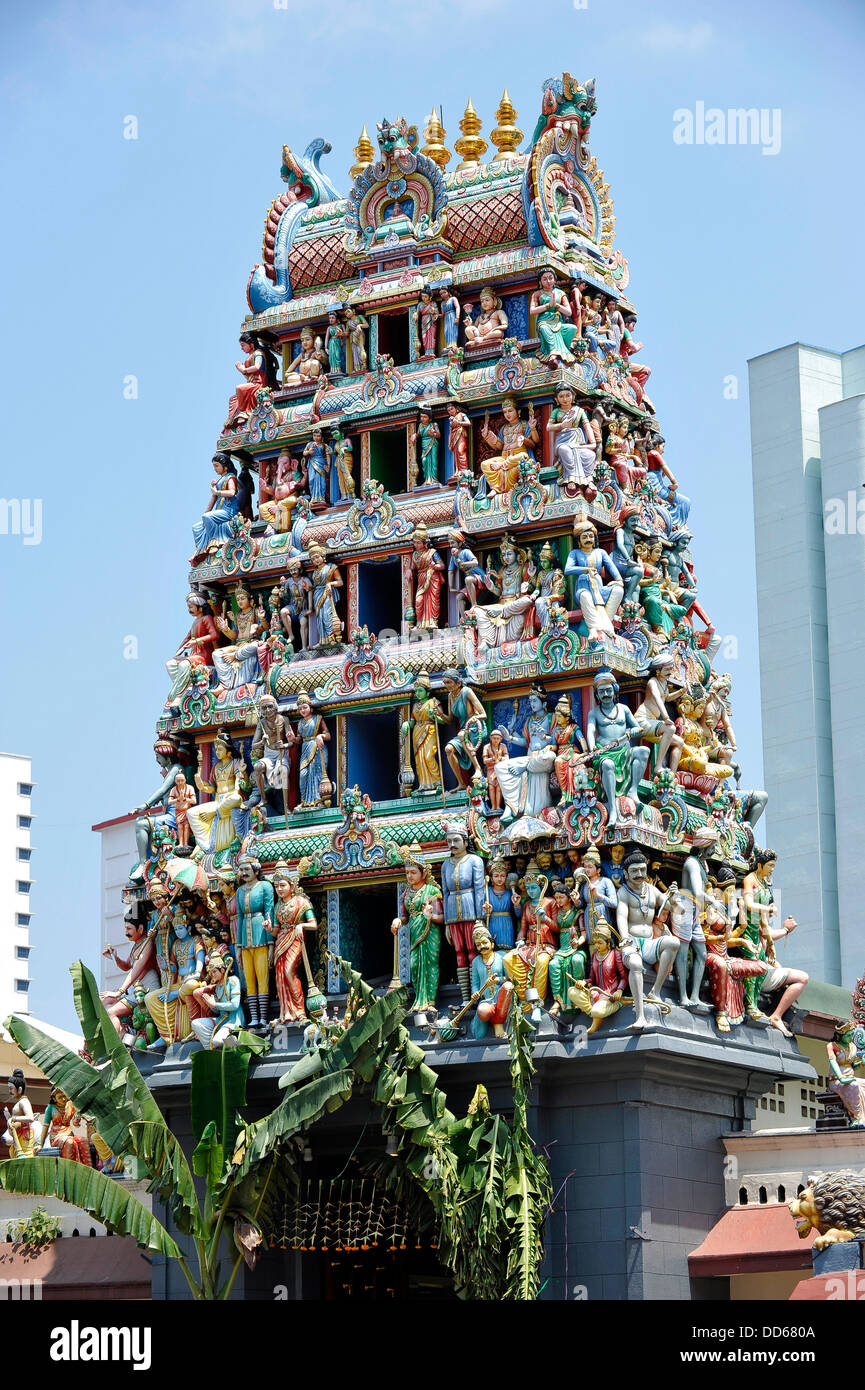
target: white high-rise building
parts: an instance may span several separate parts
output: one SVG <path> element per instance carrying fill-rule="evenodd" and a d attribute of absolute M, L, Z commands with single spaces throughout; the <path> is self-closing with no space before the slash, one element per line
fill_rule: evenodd
<path fill-rule="evenodd" d="M 839 353 L 796 343 L 749 362 L 750 399 L 765 783 L 770 797 L 763 839 L 779 854 L 780 909 L 794 914 L 800 927 L 783 947 L 783 963 L 807 969 L 814 978 L 851 988 L 865 967 L 865 914 L 862 907 L 861 867 L 865 830 L 865 426 L 865 346 Z"/>
<path fill-rule="evenodd" d="M 26 1014 L 30 1012 L 29 992 L 31 987 L 30 957 L 32 820 L 31 799 L 33 788 L 30 757 L 0 752 L 0 1021 L 11 1013 Z"/>
<path fill-rule="evenodd" d="M 121 958 L 128 958 L 124 917 L 126 909 L 121 892 L 127 883 L 130 870 L 137 861 L 135 834 L 136 816 L 127 814 L 95 825 L 91 828 L 100 834 L 101 852 L 101 921 L 100 986 L 104 991 L 119 988 L 125 972 L 119 970 L 112 958 L 103 954 L 106 947 L 112 945 L 121 947 Z"/>

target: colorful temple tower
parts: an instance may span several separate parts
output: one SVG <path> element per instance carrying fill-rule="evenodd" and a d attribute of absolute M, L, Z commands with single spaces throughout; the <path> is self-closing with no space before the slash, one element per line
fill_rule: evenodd
<path fill-rule="evenodd" d="M 712 668 L 719 642 L 699 599 L 690 548 L 689 503 L 668 460 L 636 334 L 627 260 L 613 245 L 612 198 L 589 145 L 595 88 L 567 76 L 545 83 L 539 117 L 524 152 L 515 109 L 505 92 L 487 145 L 471 101 L 460 124 L 456 168 L 434 110 L 422 128 L 386 119 L 359 139 L 346 198 L 320 168 L 330 147 L 319 138 L 300 157 L 283 147 L 283 191 L 267 214 L 262 259 L 249 278 L 237 387 L 216 447 L 210 506 L 195 527 L 188 605 L 193 624 L 168 666 L 171 687 L 158 722 L 156 751 L 165 780 L 140 813 L 139 851 L 127 894 L 141 920 L 161 913 L 159 968 L 178 970 L 169 910 L 181 892 L 196 935 L 223 939 L 245 984 L 245 1019 L 256 1029 L 283 1022 L 282 1046 L 297 1050 L 308 1015 L 343 991 L 333 957 L 344 956 L 373 984 L 413 983 L 417 1031 L 445 1066 L 491 1066 L 512 989 L 558 1062 L 595 1077 L 593 1097 L 576 1095 L 573 1070 L 538 1125 L 558 1137 L 563 1105 L 613 1105 L 639 1035 L 639 1085 L 660 1087 L 664 1069 L 713 1096 L 706 1151 L 774 1076 L 808 1071 L 786 1041 L 783 1016 L 806 980 L 776 963 L 774 944 L 796 926 L 778 921 L 771 895 L 772 856 L 754 845 L 764 793 L 740 790 L 727 677 Z M 156 1017 L 163 1043 L 216 1034 L 178 1015 Z M 442 1029 L 442 1018 L 471 1000 L 460 1026 Z M 611 1116 L 609 1139 L 630 1137 Z M 166 1057 L 163 1086 L 179 1079 Z"/>

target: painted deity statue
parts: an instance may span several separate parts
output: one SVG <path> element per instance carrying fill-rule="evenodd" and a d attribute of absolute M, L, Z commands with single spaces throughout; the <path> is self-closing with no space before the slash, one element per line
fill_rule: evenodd
<path fill-rule="evenodd" d="M 332 451 L 330 444 L 325 442 L 322 429 L 317 428 L 312 431 L 312 438 L 305 446 L 302 455 L 303 464 L 307 472 L 309 495 L 313 506 L 327 503 L 327 487 L 331 464 Z"/>
<path fill-rule="evenodd" d="M 539 358 L 551 364 L 565 365 L 575 362 L 573 345 L 579 333 L 573 322 L 573 311 L 567 295 L 556 286 L 556 276 L 552 270 L 547 269 L 540 274 L 538 289 L 532 295 L 529 308 L 530 317 L 536 315 L 536 333 L 540 343 Z"/>
<path fill-rule="evenodd" d="M 865 1080 L 856 1076 L 856 1069 L 865 1066 L 864 1036 L 862 1027 L 848 1019 L 836 1026 L 834 1039 L 827 1044 L 827 1057 L 832 1078 L 827 1085 L 840 1097 L 848 1114 L 851 1127 L 865 1127 Z"/>
<path fill-rule="evenodd" d="M 415 770 L 417 791 L 423 793 L 440 792 L 442 785 L 438 726 L 448 722 L 448 716 L 437 699 L 432 696 L 428 676 L 421 672 L 414 684 L 410 717 L 402 724 L 401 735 L 405 741 L 410 737 Z"/>
<path fill-rule="evenodd" d="M 101 993 L 100 998 L 104 1005 L 119 1037 L 123 1038 L 126 1031 L 127 1023 L 136 1005 L 135 990 L 138 985 L 149 992 L 160 987 L 160 976 L 156 967 L 155 929 L 149 933 L 144 923 L 133 919 L 128 914 L 125 923 L 125 935 L 130 944 L 129 956 L 124 959 L 119 956 L 115 947 L 108 946 L 102 954 L 111 957 L 118 968 L 127 973 L 118 989 Z"/>
<path fill-rule="evenodd" d="M 586 737 L 589 750 L 595 754 L 594 764 L 600 775 L 608 815 L 606 828 L 611 829 L 618 823 L 617 797 L 626 794 L 633 800 L 638 801 L 639 785 L 647 766 L 650 749 L 633 744 L 641 737 L 640 727 L 628 706 L 618 702 L 619 687 L 611 671 L 602 670 L 594 677 L 593 690 L 596 703 L 589 713 L 586 726 Z"/>
<path fill-rule="evenodd" d="M 199 1008 L 191 996 L 200 983 L 205 968 L 205 951 L 201 937 L 193 935 L 188 914 L 178 909 L 172 916 L 173 940 L 168 953 L 168 981 L 158 989 L 151 992 L 145 997 L 145 1007 L 156 1025 L 160 1039 L 151 1045 L 151 1050 L 185 1040 L 192 1036 L 191 1019 L 198 1016 Z"/>
<path fill-rule="evenodd" d="M 441 311 L 439 305 L 433 297 L 433 292 L 429 286 L 421 287 L 419 303 L 415 311 L 416 330 L 418 353 L 421 358 L 434 358 L 437 354 L 437 343 L 439 322 Z"/>
<path fill-rule="evenodd" d="M 486 925 L 497 948 L 510 949 L 514 948 L 516 931 L 515 914 L 520 905 L 520 899 L 508 882 L 508 868 L 506 860 L 498 857 L 490 867 L 490 875 L 486 890 L 486 898 L 483 906 Z"/>
<path fill-rule="evenodd" d="M 506 977 L 503 952 L 496 947 L 489 929 L 479 921 L 473 928 L 473 939 L 476 952 L 471 969 L 471 983 L 472 997 L 479 994 L 475 1017 L 471 1026 L 472 1035 L 477 1038 L 486 1037 L 491 1026 L 495 1037 L 504 1037 L 513 987 L 513 983 Z"/>
<path fill-rule="evenodd" d="M 296 706 L 297 718 L 295 741 L 300 743 L 298 770 L 301 807 L 316 807 L 322 805 L 322 783 L 327 780 L 327 754 L 325 745 L 331 738 L 322 715 L 313 712 L 308 694 L 302 691 L 298 693 Z"/>
<path fill-rule="evenodd" d="M 231 971 L 231 956 L 215 950 L 208 959 L 206 982 L 196 990 L 196 999 L 202 1010 L 201 1015 L 192 1022 L 193 1031 L 200 1042 L 209 1049 L 217 1049 L 225 1045 L 232 1033 L 236 1033 L 243 1025 L 243 1013 L 241 1005 L 241 984 L 238 976 Z"/>
<path fill-rule="evenodd" d="M 237 862 L 238 885 L 235 898 L 237 912 L 235 928 L 240 967 L 244 975 L 251 1029 L 258 1029 L 266 1025 L 269 994 L 269 939 L 274 909 L 274 891 L 272 885 L 262 877 L 261 862 L 252 856 L 240 855 Z"/>
<path fill-rule="evenodd" d="M 199 804 L 188 811 L 188 821 L 198 847 L 205 853 L 216 853 L 228 850 L 238 837 L 237 815 L 243 804 L 243 787 L 245 779 L 245 765 L 238 748 L 228 734 L 220 732 L 215 738 L 212 746 L 213 760 L 209 775 L 205 777 L 202 770 L 202 748 L 199 749 L 199 764 L 194 781 L 199 791 L 211 793 L 213 799 Z"/>
<path fill-rule="evenodd" d="M 339 318 L 339 308 L 334 308 L 328 314 L 328 325 L 325 333 L 324 348 L 328 361 L 328 375 L 332 376 L 343 374 L 344 349 L 344 341 L 346 337 L 346 331 Z"/>
<path fill-rule="evenodd" d="M 490 731 L 489 738 L 482 751 L 482 760 L 487 786 L 487 795 L 490 808 L 495 812 L 501 811 L 504 803 L 497 773 L 498 764 L 510 757 L 507 743 L 508 731 L 500 726 Z"/>
<path fill-rule="evenodd" d="M 295 355 L 283 377 L 283 387 L 314 386 L 318 379 L 328 367 L 328 359 L 325 353 L 320 339 L 315 337 L 310 327 L 304 327 L 301 332 L 300 351 Z"/>
<path fill-rule="evenodd" d="M 634 560 L 642 566 L 642 574 L 638 581 L 639 601 L 643 608 L 646 620 L 658 636 L 669 638 L 678 621 L 686 615 L 686 608 L 675 601 L 675 591 L 660 564 L 663 547 L 660 537 L 638 537 L 634 540 Z"/>
<path fill-rule="evenodd" d="M 709 776 L 722 780 L 733 776 L 733 768 L 726 758 L 726 751 L 722 747 L 713 729 L 707 728 L 702 716 L 705 710 L 705 689 L 697 682 L 688 687 L 677 690 L 674 696 L 678 713 L 682 721 L 682 746 L 678 763 L 679 770 Z"/>
<path fill-rule="evenodd" d="M 283 627 L 291 639 L 297 634 L 300 651 L 306 650 L 309 645 L 309 611 L 311 600 L 312 586 L 311 581 L 303 574 L 301 558 L 293 557 L 287 562 L 287 572 L 283 580 L 283 606 L 280 611 L 280 615 Z"/>
<path fill-rule="evenodd" d="M 558 937 L 558 945 L 549 963 L 549 979 L 553 1002 L 550 1008 L 550 1015 L 555 1016 L 563 1011 L 568 1012 L 574 1008 L 570 998 L 570 990 L 585 981 L 587 965 L 587 953 L 585 949 L 587 938 L 585 930 L 580 929 L 578 907 L 562 880 L 554 884 L 553 901 Z"/>
<path fill-rule="evenodd" d="M 445 567 L 440 557 L 430 541 L 425 523 L 421 521 L 416 527 L 413 537 L 413 549 L 411 557 L 411 566 L 416 575 L 416 583 L 414 605 L 416 627 L 423 629 L 434 629 L 438 627 L 440 613 L 441 593 L 445 580 Z"/>
<path fill-rule="evenodd" d="M 707 825 L 696 829 L 692 836 L 690 852 L 683 861 L 681 881 L 682 893 L 675 898 L 671 915 L 672 930 L 681 943 L 675 964 L 680 1006 L 693 1012 L 706 1013 L 710 1009 L 699 999 L 700 987 L 706 967 L 707 947 L 704 928 L 706 912 L 706 897 L 709 874 L 708 856 L 717 846 L 719 835 L 715 826 Z M 690 990 L 688 984 L 689 948 L 691 963 Z"/>
<path fill-rule="evenodd" d="M 489 411 L 485 412 L 481 436 L 490 448 L 499 448 L 499 454 L 481 461 L 481 470 L 490 491 L 494 493 L 509 493 L 517 482 L 521 463 L 535 458 L 534 450 L 539 446 L 540 440 L 533 405 L 529 403 L 527 423 L 523 425 L 515 400 L 507 397 L 502 403 L 504 422 L 498 431 L 493 431 L 490 427 Z"/>
<path fill-rule="evenodd" d="M 478 758 L 478 753 L 487 735 L 486 711 L 482 703 L 471 687 L 456 670 L 452 669 L 443 673 L 443 680 L 448 700 L 447 721 L 457 723 L 458 733 L 446 744 L 445 754 L 459 786 L 466 787 L 473 781 L 482 779 L 482 773 Z"/>
<path fill-rule="evenodd" d="M 634 712 L 636 721 L 640 728 L 643 740 L 656 746 L 655 772 L 666 765 L 675 774 L 684 746 L 684 741 L 676 732 L 676 726 L 667 707 L 671 677 L 676 667 L 676 661 L 672 653 L 665 651 L 650 660 L 650 674 L 645 689 L 644 697 Z"/>
<path fill-rule="evenodd" d="M 447 445 L 452 455 L 455 474 L 470 470 L 469 451 L 468 444 L 470 423 L 469 417 L 452 401 L 447 407 L 448 423 Z"/>
<path fill-rule="evenodd" d="M 244 360 L 235 362 L 236 369 L 244 378 L 244 382 L 237 387 L 230 400 L 225 428 L 232 429 L 245 422 L 256 407 L 257 392 L 264 387 L 273 387 L 277 385 L 277 364 L 271 345 L 275 341 L 269 332 L 242 335 L 238 341 L 245 354 Z"/>
<path fill-rule="evenodd" d="M 26 1082 L 23 1071 L 19 1068 L 15 1068 L 9 1077 L 8 1084 L 9 1102 L 3 1112 L 6 1123 L 6 1130 L 2 1137 L 9 1146 L 11 1158 L 29 1158 L 34 1156 L 36 1143 L 35 1126 L 35 1119 L 31 1103 L 26 1094 Z"/>
<path fill-rule="evenodd" d="M 501 300 L 490 286 L 484 286 L 479 294 L 480 312 L 476 320 L 472 317 L 471 306 L 466 305 L 464 327 L 466 343 L 470 347 L 481 347 L 498 348 L 501 344 L 508 327 L 508 317 L 502 306 Z"/>
<path fill-rule="evenodd" d="M 645 856 L 639 851 L 632 851 L 624 860 L 624 883 L 617 893 L 617 926 L 623 962 L 627 971 L 634 1004 L 635 1018 L 629 1029 L 639 1031 L 647 1026 L 644 1010 L 644 989 L 643 972 L 645 967 L 655 967 L 657 971 L 655 982 L 646 998 L 648 1002 L 660 1005 L 662 988 L 674 965 L 680 942 L 665 926 L 668 910 L 668 897 L 648 880 L 648 866 Z"/>
<path fill-rule="evenodd" d="M 242 584 L 237 584 L 234 593 L 235 613 L 226 612 L 215 617 L 216 626 L 229 644 L 216 649 L 213 654 L 213 663 L 219 683 L 224 691 L 236 690 L 245 685 L 254 685 L 260 676 L 259 647 L 265 636 L 263 610 L 255 606 L 252 593 Z"/>
<path fill-rule="evenodd" d="M 320 647 L 340 643 L 342 635 L 342 622 L 337 614 L 336 593 L 344 585 L 338 566 L 327 562 L 325 550 L 314 542 L 308 549 L 309 580 L 311 585 L 311 617 L 315 622 L 315 640 L 310 632 L 310 645 Z"/>
<path fill-rule="evenodd" d="M 296 741 L 294 733 L 287 719 L 279 713 L 278 703 L 272 695 L 263 695 L 258 702 L 258 719 L 250 748 L 257 799 L 252 804 L 264 804 L 269 787 L 287 794 L 290 769 L 290 750 Z"/>
<path fill-rule="evenodd" d="M 274 1020 L 272 1026 L 294 1022 L 307 1023 L 307 1018 L 300 969 L 302 962 L 305 966 L 304 933 L 317 931 L 318 926 L 311 902 L 299 885 L 299 872 L 290 870 L 286 864 L 279 864 L 274 870 L 272 881 L 276 896 L 275 920 L 266 925 L 266 929 L 274 938 L 273 960 L 279 1008 L 278 1019 Z"/>
<path fill-rule="evenodd" d="M 777 857 L 772 849 L 757 849 L 752 856 L 753 867 L 744 879 L 742 892 L 743 918 L 733 935 L 736 950 L 751 959 L 765 962 L 768 968 L 764 976 L 747 980 L 745 985 L 746 1013 L 753 1022 L 774 1027 L 788 1037 L 793 1036 L 783 1020 L 783 1015 L 801 993 L 808 981 L 807 972 L 778 965 L 774 942 L 790 935 L 797 925 L 795 919 L 788 916 L 779 928 L 772 923 L 777 916 L 772 885 L 772 877 Z M 779 990 L 783 991 L 772 1014 L 767 1016 L 760 1009 L 758 1003 L 760 992 L 773 993 Z"/>
<path fill-rule="evenodd" d="M 448 568 L 450 586 L 459 603 L 464 597 L 472 607 L 477 606 L 479 590 L 484 589 L 492 590 L 492 586 L 476 555 L 467 544 L 464 534 L 458 530 L 451 530 L 449 534 L 449 543 L 450 557 Z"/>
<path fill-rule="evenodd" d="M 60 1158 L 92 1167 L 90 1141 L 87 1135 L 87 1124 L 73 1103 L 60 1087 L 54 1086 L 49 1104 L 44 1115 L 41 1148 L 51 1147 L 58 1150 Z"/>
<path fill-rule="evenodd" d="M 559 465 L 563 490 L 570 497 L 580 492 L 589 502 L 598 494 L 592 482 L 598 452 L 598 442 L 594 435 L 591 422 L 584 409 L 576 404 L 573 389 L 563 385 L 556 392 L 556 406 L 551 412 L 547 430 L 553 437 L 554 458 Z"/>
<path fill-rule="evenodd" d="M 446 938 L 454 950 L 457 963 L 457 976 L 463 1003 L 468 1002 L 471 994 L 470 983 L 470 967 L 476 951 L 473 934 L 475 922 L 482 920 L 485 891 L 483 862 L 479 856 L 468 851 L 468 835 L 465 826 L 457 821 L 445 826 L 445 835 L 449 853 L 442 865 L 441 875 L 443 910 Z"/>
<path fill-rule="evenodd" d="M 172 737 L 159 737 L 153 745 L 158 767 L 163 774 L 163 782 L 156 792 L 130 814 L 137 816 L 135 832 L 136 844 L 141 867 L 145 864 L 151 852 L 154 832 L 163 828 L 176 831 L 176 804 L 171 804 L 170 797 L 175 788 L 175 780 L 179 774 L 186 774 L 191 756 L 188 747 Z M 162 806 L 163 815 L 149 814 L 158 806 Z"/>
<path fill-rule="evenodd" d="M 551 721 L 551 741 L 556 751 L 554 765 L 556 778 L 564 801 L 568 803 L 574 801 L 576 790 L 576 769 L 585 762 L 587 744 L 577 721 L 574 716 L 570 697 L 564 694 L 559 697 Z"/>
<path fill-rule="evenodd" d="M 540 874 L 536 864 L 530 864 L 524 877 L 524 897 L 520 906 L 520 923 L 516 947 L 505 956 L 505 970 L 525 1011 L 535 1011 L 532 991 L 536 991 L 539 1003 L 546 997 L 549 962 L 554 953 L 556 941 L 552 899 L 546 895 L 548 880 Z"/>
<path fill-rule="evenodd" d="M 414 844 L 404 851 L 406 885 L 403 892 L 401 914 L 391 922 L 391 930 L 394 935 L 403 927 L 408 926 L 411 978 L 414 989 L 414 1011 L 418 1013 L 435 1012 L 439 980 L 442 927 L 444 912 L 442 893 L 432 876 L 430 866 L 424 862 L 419 845 Z"/>
<path fill-rule="evenodd" d="M 353 472 L 353 447 L 350 439 L 344 435 L 338 427 L 334 427 L 331 433 L 332 437 L 333 470 L 332 491 L 337 492 L 333 500 L 340 502 L 349 501 L 355 499 L 355 486 Z"/>
<path fill-rule="evenodd" d="M 611 556 L 598 546 L 597 532 L 593 524 L 577 517 L 574 523 L 575 548 L 570 551 L 565 567 L 565 574 L 575 575 L 575 594 L 591 641 L 615 636 L 613 620 L 621 604 L 624 592 L 622 577 Z"/>
<path fill-rule="evenodd" d="M 539 567 L 534 577 L 535 589 L 535 611 L 541 630 L 547 626 L 552 606 L 557 604 L 566 606 L 566 587 L 563 571 L 555 562 L 555 554 L 549 541 L 545 541 L 539 553 Z"/>
<path fill-rule="evenodd" d="M 544 688 L 536 684 L 529 694 L 529 712 L 521 731 L 511 730 L 508 734 L 508 743 L 527 749 L 525 755 L 504 760 L 497 766 L 497 775 L 506 807 L 505 822 L 517 819 L 525 815 L 536 817 L 552 804 L 550 776 L 555 764 L 556 748 L 552 738 L 551 721 Z"/>
<path fill-rule="evenodd" d="M 347 305 L 344 312 L 344 319 L 346 331 L 346 352 L 348 373 L 354 375 L 366 372 L 368 368 L 368 357 L 365 334 L 369 326 L 367 319 L 352 306 Z"/>
<path fill-rule="evenodd" d="M 269 485 L 267 498 L 259 502 L 259 518 L 278 532 L 283 533 L 291 528 L 293 514 L 308 482 L 308 475 L 303 464 L 294 460 L 288 452 L 284 451 L 278 456 L 272 481 Z"/>
<path fill-rule="evenodd" d="M 231 539 L 233 534 L 232 523 L 239 510 L 237 491 L 238 483 L 236 466 L 229 453 L 219 452 L 212 457 L 215 477 L 211 483 L 211 499 L 201 519 L 193 528 L 195 551 L 190 563 L 210 548 Z"/>
<path fill-rule="evenodd" d="M 415 468 L 415 480 L 421 471 L 423 475 L 423 487 L 438 486 L 439 444 L 441 435 L 439 427 L 433 420 L 429 409 L 423 408 L 419 411 L 417 428 L 410 435 L 410 447 L 413 451 L 419 446 L 419 453 Z"/>
<path fill-rule="evenodd" d="M 438 289 L 437 293 L 439 310 L 441 315 L 441 327 L 444 351 L 457 344 L 461 310 L 460 302 L 456 295 L 450 287 L 446 286 Z"/>
<path fill-rule="evenodd" d="M 589 1034 L 596 1032 L 605 1018 L 612 1016 L 621 1008 L 624 994 L 629 987 L 629 977 L 622 951 L 613 947 L 612 929 L 600 924 L 591 940 L 592 954 L 587 988 L 580 987 L 579 982 L 569 990 L 569 997 L 571 1004 L 590 1014 L 592 1021 L 588 1029 Z"/>
<path fill-rule="evenodd" d="M 729 946 L 736 943 L 734 934 L 739 920 L 741 906 L 733 868 L 722 864 L 716 872 L 714 889 L 710 884 L 706 899 L 706 918 L 704 928 L 707 946 L 707 967 L 716 1026 L 720 1032 L 726 1033 L 743 1022 L 745 1015 L 745 982 L 750 978 L 762 979 L 768 971 L 768 963 L 729 953 Z"/>
<path fill-rule="evenodd" d="M 172 682 L 166 701 L 167 706 L 174 705 L 189 685 L 192 672 L 195 667 L 212 667 L 213 648 L 219 642 L 219 635 L 213 616 L 209 613 L 207 599 L 193 590 L 186 597 L 187 610 L 194 620 L 173 657 L 166 662 L 166 670 Z"/>

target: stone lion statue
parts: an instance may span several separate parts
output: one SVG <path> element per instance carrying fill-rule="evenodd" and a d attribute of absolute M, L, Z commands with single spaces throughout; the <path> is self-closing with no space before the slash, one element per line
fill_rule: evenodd
<path fill-rule="evenodd" d="M 800 1237 L 805 1238 L 812 1229 L 818 1231 L 813 1248 L 821 1250 L 832 1244 L 854 1240 L 865 1240 L 865 1177 L 847 1169 L 829 1173 L 819 1173 L 809 1177 L 807 1186 L 800 1195 L 788 1204 Z"/>

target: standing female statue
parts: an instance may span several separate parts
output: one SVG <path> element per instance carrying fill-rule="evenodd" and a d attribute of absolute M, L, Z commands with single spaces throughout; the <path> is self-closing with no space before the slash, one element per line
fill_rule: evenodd
<path fill-rule="evenodd" d="M 283 862 L 276 866 L 272 880 L 276 895 L 275 924 L 271 923 L 266 928 L 275 939 L 274 962 L 276 985 L 279 1004 L 279 1018 L 273 1024 L 307 1021 L 300 967 L 304 957 L 304 931 L 317 931 L 317 923 L 311 902 L 298 884 L 302 868 L 310 862 L 301 860 L 296 869 L 291 870 Z"/>
<path fill-rule="evenodd" d="M 441 925 L 444 919 L 441 889 L 433 880 L 429 866 L 423 862 L 419 845 L 415 844 L 404 850 L 406 884 L 401 915 L 392 919 L 391 932 L 396 934 L 402 926 L 408 925 L 409 932 L 411 977 L 415 992 L 414 1009 L 417 1013 L 435 1009 L 439 978 L 439 963 L 441 943 Z"/>

